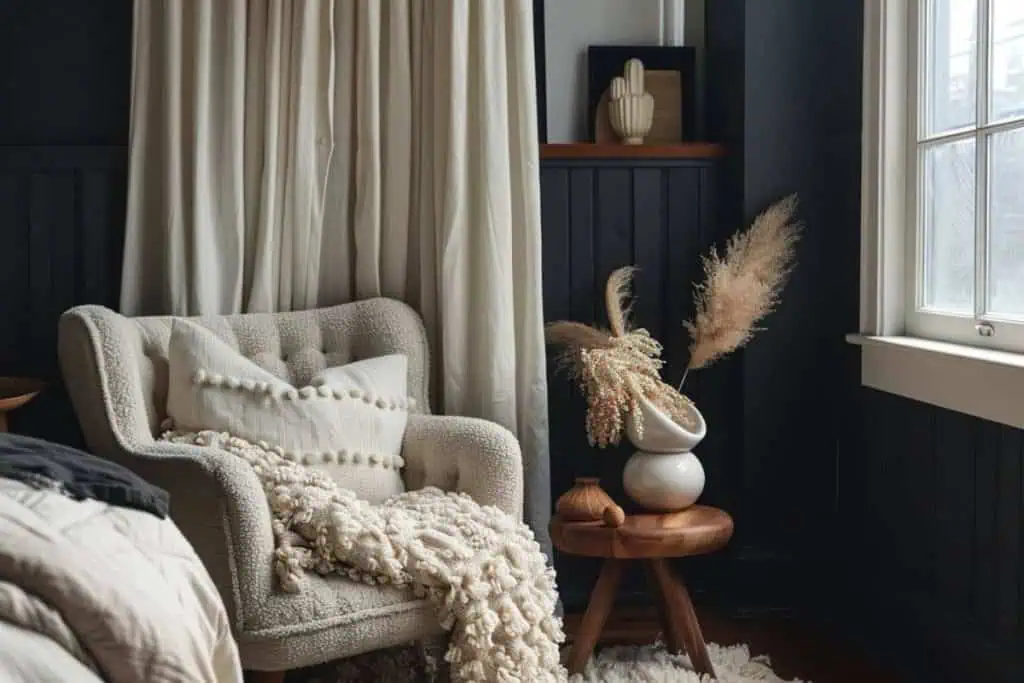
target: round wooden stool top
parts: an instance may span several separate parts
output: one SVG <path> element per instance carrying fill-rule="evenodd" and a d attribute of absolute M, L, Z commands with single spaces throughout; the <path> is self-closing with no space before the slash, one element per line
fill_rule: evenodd
<path fill-rule="evenodd" d="M 558 515 L 553 516 L 550 527 L 553 544 L 560 551 L 575 555 L 619 559 L 646 559 L 680 557 L 712 553 L 724 547 L 731 539 L 734 529 L 733 519 L 725 511 L 707 506 L 695 505 L 682 511 L 670 513 L 629 515 L 619 527 L 608 526 L 604 521 L 586 522 L 570 522 L 561 520 Z"/>

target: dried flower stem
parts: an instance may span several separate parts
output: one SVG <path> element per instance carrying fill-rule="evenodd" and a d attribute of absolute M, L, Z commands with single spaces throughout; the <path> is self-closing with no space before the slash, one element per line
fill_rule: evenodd
<path fill-rule="evenodd" d="M 677 391 L 681 391 L 689 373 L 690 369 L 689 367 L 685 368 L 677 387 Z"/>

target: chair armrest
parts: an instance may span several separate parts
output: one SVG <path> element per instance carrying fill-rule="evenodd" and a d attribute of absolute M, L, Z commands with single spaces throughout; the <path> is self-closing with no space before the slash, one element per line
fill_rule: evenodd
<path fill-rule="evenodd" d="M 522 457 L 518 441 L 510 431 L 495 423 L 477 418 L 412 414 L 409 418 L 404 439 L 402 455 L 406 462 L 404 476 L 407 488 L 414 490 L 430 486 L 467 493 L 481 505 L 493 505 L 521 520 L 523 513 L 523 480 Z"/>
<path fill-rule="evenodd" d="M 268 504 L 260 482 L 251 466 L 230 453 L 213 448 L 151 440 L 124 452 L 122 462 L 152 483 L 169 491 L 171 517 L 196 551 L 215 584 L 227 608 L 235 634 L 247 627 L 243 605 L 260 605 L 258 594 L 274 584 L 272 561 L 275 547 Z"/>
<path fill-rule="evenodd" d="M 130 469 L 169 493 L 171 518 L 196 551 L 222 597 L 236 635 L 248 625 L 242 605 L 261 605 L 268 588 L 274 585 L 273 568 L 274 543 L 269 508 L 259 480 L 249 465 L 231 454 L 210 448 L 158 441 L 152 436 L 161 417 L 140 376 L 154 364 L 147 354 L 146 343 L 136 323 L 100 306 L 80 306 L 62 314 L 59 325 L 59 354 L 66 385 L 90 450 Z"/>

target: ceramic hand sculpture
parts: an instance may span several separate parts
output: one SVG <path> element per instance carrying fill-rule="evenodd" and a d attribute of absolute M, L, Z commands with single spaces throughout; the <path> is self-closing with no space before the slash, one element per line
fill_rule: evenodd
<path fill-rule="evenodd" d="M 614 78 L 611 83 L 608 107 L 609 122 L 624 144 L 633 145 L 642 144 L 644 138 L 650 131 L 653 123 L 654 105 L 653 95 L 645 91 L 643 63 L 637 59 L 631 59 L 626 62 L 623 76 Z"/>

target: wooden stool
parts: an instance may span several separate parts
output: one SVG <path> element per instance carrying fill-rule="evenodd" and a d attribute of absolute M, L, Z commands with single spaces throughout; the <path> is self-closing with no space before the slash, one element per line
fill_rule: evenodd
<path fill-rule="evenodd" d="M 723 548 L 731 538 L 734 527 L 733 519 L 725 512 L 715 508 L 697 505 L 679 512 L 663 514 L 642 514 L 626 517 L 618 527 L 602 522 L 567 522 L 555 515 L 550 526 L 553 543 L 558 550 L 573 555 L 605 558 L 571 651 L 568 666 L 570 674 L 582 673 L 611 611 L 626 560 L 643 560 L 651 588 L 658 586 L 655 597 L 667 647 L 674 653 L 687 652 L 696 672 L 714 677 L 714 672 L 686 585 L 671 570 L 667 558 L 707 554 Z M 612 514 L 611 524 L 618 522 Z"/>

